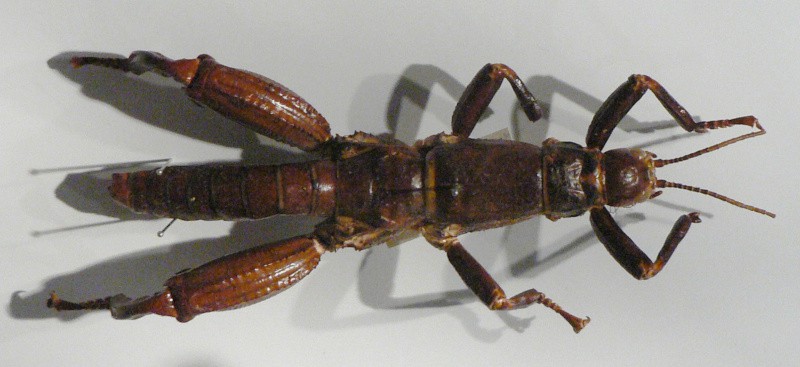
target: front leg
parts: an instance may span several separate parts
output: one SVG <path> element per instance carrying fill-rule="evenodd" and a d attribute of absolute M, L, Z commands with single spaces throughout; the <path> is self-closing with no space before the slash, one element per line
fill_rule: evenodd
<path fill-rule="evenodd" d="M 658 82 L 646 75 L 633 75 L 610 95 L 597 111 L 589 127 L 586 138 L 587 147 L 602 150 L 613 131 L 621 120 L 648 90 L 652 91 L 658 100 L 685 131 L 702 133 L 710 129 L 722 128 L 736 125 L 744 125 L 758 128 L 763 130 L 754 116 L 748 116 L 731 119 L 696 122 L 685 108 L 680 105 Z"/>
<path fill-rule="evenodd" d="M 650 278 L 658 274 L 668 261 L 680 242 L 686 235 L 692 223 L 700 223 L 701 221 L 697 213 L 692 213 L 679 217 L 669 234 L 654 263 L 635 243 L 631 238 L 624 233 L 611 216 L 607 209 L 603 207 L 598 209 L 592 209 L 590 219 L 594 230 L 597 236 L 609 252 L 625 270 L 629 272 L 634 278 L 642 280 Z"/>
<path fill-rule="evenodd" d="M 533 123 L 542 117 L 542 111 L 538 102 L 513 70 L 504 64 L 486 64 L 476 75 L 467 87 L 458 102 L 452 117 L 452 134 L 464 138 L 469 136 L 502 83 L 503 79 L 508 80 L 521 104 L 523 110 Z"/>
<path fill-rule="evenodd" d="M 166 281 L 164 290 L 151 296 L 133 300 L 121 294 L 101 299 L 77 303 L 62 300 L 53 292 L 46 305 L 58 311 L 108 309 L 115 319 L 127 319 L 136 318 L 150 313 L 174 317 L 181 322 L 187 322 L 198 314 L 241 307 L 270 297 L 298 282 L 315 268 L 325 250 L 319 240 L 313 236 L 302 236 L 260 246 L 223 257 L 196 268 L 178 274 Z"/>
<path fill-rule="evenodd" d="M 308 102 L 287 88 L 276 82 L 257 74 L 220 65 L 209 55 L 201 55 L 194 59 L 172 60 L 158 53 L 143 51 L 135 51 L 127 58 L 76 57 L 72 59 L 73 66 L 96 65 L 131 72 L 138 75 L 148 71 L 172 78 L 185 85 L 187 94 L 196 101 L 213 109 L 223 115 L 239 122 L 261 134 L 307 151 L 315 150 L 331 138 L 329 123 Z"/>
<path fill-rule="evenodd" d="M 535 289 L 530 289 L 508 298 L 503 289 L 483 267 L 462 245 L 456 237 L 439 237 L 432 231 L 428 230 L 423 233 L 431 244 L 446 251 L 449 261 L 464 282 L 490 310 L 510 310 L 524 308 L 532 304 L 538 303 L 553 310 L 562 316 L 573 328 L 576 333 L 580 332 L 590 321 L 588 317 L 584 319 L 575 316 L 567 312 L 552 300 Z"/>

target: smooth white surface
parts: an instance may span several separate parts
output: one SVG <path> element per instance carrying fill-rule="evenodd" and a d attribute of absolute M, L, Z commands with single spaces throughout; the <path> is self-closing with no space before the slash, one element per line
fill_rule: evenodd
<path fill-rule="evenodd" d="M 354 5 L 314 2 L 244 3 L 145 1 L 100 6 L 91 1 L 47 2 L 7 1 L 0 5 L 0 109 L 1 139 L 0 298 L 5 305 L 0 317 L 0 364 L 7 366 L 66 366 L 429 365 L 554 365 L 647 366 L 791 365 L 800 360 L 798 213 L 798 101 L 800 97 L 800 9 L 792 2 L 649 5 L 639 2 L 582 3 L 513 1 L 484 5 L 436 1 L 408 2 L 393 7 L 366 0 Z M 657 79 L 694 115 L 707 120 L 756 114 L 769 134 L 659 172 L 659 177 L 708 188 L 778 213 L 774 220 L 695 194 L 668 190 L 658 201 L 615 212 L 627 232 L 653 257 L 676 217 L 688 210 L 700 210 L 704 223 L 694 226 L 662 274 L 644 283 L 631 279 L 593 236 L 587 216 L 555 222 L 536 219 L 503 229 L 463 236 L 462 241 L 511 294 L 535 286 L 575 314 L 592 316 L 592 323 L 578 336 L 554 313 L 540 306 L 502 314 L 488 311 L 464 287 L 442 253 L 418 239 L 397 248 L 378 247 L 367 253 L 343 251 L 325 256 L 319 268 L 299 285 L 271 300 L 233 312 L 202 315 L 186 325 L 155 315 L 129 322 L 112 320 L 106 312 L 58 315 L 43 307 L 49 291 L 58 290 L 65 298 L 101 297 L 121 291 L 137 297 L 155 291 L 170 274 L 226 253 L 304 231 L 310 224 L 283 220 L 259 223 L 176 223 L 162 239 L 154 235 L 168 221 L 139 219 L 54 233 L 45 232 L 114 220 L 96 212 L 110 209 L 103 189 L 67 178 L 88 169 L 31 174 L 31 170 L 170 158 L 176 163 L 236 160 L 261 161 L 286 154 L 283 147 L 261 148 L 250 132 L 187 101 L 177 86 L 154 77 L 136 78 L 98 69 L 69 70 L 64 61 L 74 52 L 107 52 L 126 55 L 136 49 L 156 50 L 177 59 L 208 52 L 222 63 L 268 75 L 302 95 L 327 117 L 335 133 L 387 132 L 395 121 L 399 138 L 411 140 L 449 129 L 449 116 L 463 87 L 486 62 L 503 62 L 515 69 L 541 99 L 552 102 L 549 121 L 528 126 L 508 85 L 503 86 L 491 106 L 493 112 L 476 130 L 478 137 L 510 125 L 527 141 L 539 143 L 545 135 L 581 143 L 594 110 L 630 73 L 646 73 Z M 670 117 L 648 94 L 611 138 L 608 147 L 641 145 L 665 158 L 681 155 L 748 131 L 745 127 L 695 137 L 668 122 Z"/>

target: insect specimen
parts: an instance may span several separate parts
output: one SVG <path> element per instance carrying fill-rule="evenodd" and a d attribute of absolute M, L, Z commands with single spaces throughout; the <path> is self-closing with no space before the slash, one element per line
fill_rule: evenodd
<path fill-rule="evenodd" d="M 172 60 L 154 52 L 137 51 L 128 58 L 74 57 L 72 66 L 97 65 L 134 73 L 155 72 L 181 82 L 190 98 L 266 136 L 323 157 L 303 163 L 248 166 L 230 165 L 173 166 L 155 170 L 115 174 L 109 191 L 115 200 L 137 212 L 185 220 L 256 219 L 279 215 L 310 215 L 327 217 L 310 233 L 241 251 L 178 274 L 166 281 L 163 291 L 136 300 L 120 295 L 79 303 L 62 300 L 53 292 L 47 306 L 60 310 L 109 309 L 115 318 L 131 318 L 150 313 L 171 316 L 184 323 L 201 313 L 234 308 L 268 298 L 298 282 L 315 268 L 323 254 L 345 248 L 360 250 L 385 242 L 402 231 L 417 230 L 430 244 L 444 251 L 462 280 L 492 310 L 516 309 L 539 303 L 559 313 L 578 333 L 590 320 L 570 314 L 535 288 L 510 297 L 492 277 L 464 248 L 457 237 L 461 234 L 515 223 L 541 214 L 552 220 L 589 213 L 593 229 L 613 257 L 635 278 L 646 279 L 659 273 L 693 223 L 701 222 L 697 212 L 679 216 L 654 262 L 620 228 L 605 207 L 628 207 L 659 195 L 661 188 L 681 188 L 705 194 L 752 211 L 774 217 L 771 213 L 706 190 L 655 178 L 656 168 L 689 159 L 766 132 L 753 116 L 698 122 L 657 82 L 646 75 L 633 75 L 609 96 L 591 121 L 584 146 L 549 138 L 540 147 L 518 141 L 470 139 L 474 126 L 505 79 L 510 83 L 527 117 L 534 122 L 543 116 L 538 102 L 512 69 L 502 64 L 488 64 L 479 71 L 461 96 L 452 118 L 452 133 L 435 135 L 409 146 L 388 137 L 359 132 L 348 136 L 333 136 L 325 118 L 300 96 L 266 77 L 219 64 L 206 54 L 194 59 Z M 617 149 L 602 151 L 616 125 L 649 89 L 686 132 L 699 132 L 738 125 L 750 126 L 754 131 L 678 158 L 665 160 L 641 149 Z"/>

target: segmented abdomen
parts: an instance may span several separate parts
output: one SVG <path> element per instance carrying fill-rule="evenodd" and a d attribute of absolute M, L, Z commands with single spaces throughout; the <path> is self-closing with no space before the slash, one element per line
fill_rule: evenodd
<path fill-rule="evenodd" d="M 244 218 L 257 219 L 279 214 L 302 214 L 326 216 L 333 214 L 335 206 L 336 166 L 332 161 L 323 160 L 310 162 L 281 165 L 248 166 L 228 165 L 176 166 L 155 170 L 113 174 L 113 184 L 109 189 L 115 200 L 137 212 L 153 214 L 157 216 L 190 220 L 236 219 Z"/>

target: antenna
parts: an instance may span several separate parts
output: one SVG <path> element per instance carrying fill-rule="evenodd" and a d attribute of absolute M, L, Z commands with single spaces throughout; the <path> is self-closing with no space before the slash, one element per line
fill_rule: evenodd
<path fill-rule="evenodd" d="M 761 135 L 766 133 L 765 129 L 759 124 L 757 120 L 752 119 L 752 126 L 759 130 L 733 138 L 697 151 L 683 156 L 671 159 L 657 159 L 653 161 L 654 167 L 662 167 L 667 165 L 684 161 L 714 151 L 731 144 L 747 139 Z M 699 193 L 713 197 L 738 207 L 775 218 L 775 214 L 760 208 L 746 204 L 706 189 L 662 180 L 658 180 L 656 186 L 660 188 L 677 188 Z M 730 125 L 718 125 L 709 126 L 711 129 L 731 126 Z"/>
<path fill-rule="evenodd" d="M 776 218 L 775 214 L 760 208 L 749 205 L 743 203 L 712 191 L 697 187 L 662 180 L 658 180 L 656 186 L 660 188 L 677 188 L 699 193 L 713 197 L 738 207 L 769 216 L 769 217 Z"/>

